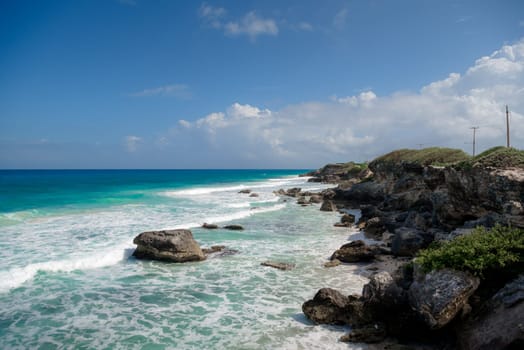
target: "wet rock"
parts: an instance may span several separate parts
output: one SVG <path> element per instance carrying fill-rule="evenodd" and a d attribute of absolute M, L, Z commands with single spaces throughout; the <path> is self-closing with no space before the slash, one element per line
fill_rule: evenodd
<path fill-rule="evenodd" d="M 344 224 L 348 224 L 351 225 L 355 223 L 355 215 L 347 213 L 342 216 L 340 221 Z"/>
<path fill-rule="evenodd" d="M 290 270 L 294 268 L 295 268 L 296 265 L 291 263 L 280 262 L 270 261 L 266 261 L 261 263 L 262 266 L 272 267 L 277 269 L 284 270 Z"/>
<path fill-rule="evenodd" d="M 238 253 L 238 250 L 227 248 L 226 246 L 222 245 L 214 245 L 216 246 L 212 246 L 209 248 L 203 248 L 202 250 L 207 257 L 220 257 L 233 255 Z"/>
<path fill-rule="evenodd" d="M 309 201 L 311 203 L 317 204 L 322 203 L 323 199 L 324 198 L 320 195 L 316 194 L 312 195 L 311 194 Z"/>
<path fill-rule="evenodd" d="M 297 204 L 301 205 L 305 205 L 309 204 L 309 202 L 305 196 L 302 196 L 298 198 L 297 203 Z"/>
<path fill-rule="evenodd" d="M 369 261 L 373 260 L 376 255 L 381 253 L 380 248 L 376 246 L 369 246 L 365 244 L 362 240 L 358 240 L 342 245 L 338 250 L 334 252 L 330 259 L 332 260 L 337 259 L 343 262 L 349 263 L 354 262 L 360 262 Z"/>
<path fill-rule="evenodd" d="M 249 189 L 243 189 L 238 192 L 240 194 L 250 194 L 251 192 L 251 190 Z"/>
<path fill-rule="evenodd" d="M 218 227 L 219 226 L 215 224 L 211 224 L 205 223 L 202 225 L 202 228 L 211 229 L 217 229 Z"/>
<path fill-rule="evenodd" d="M 346 308 L 349 303 L 349 298 L 338 291 L 330 288 L 321 288 L 316 294 L 313 299 L 305 302 L 302 306 L 302 310 L 307 317 L 314 322 L 320 324 L 344 324 L 348 322 L 348 317 Z"/>
<path fill-rule="evenodd" d="M 339 339 L 342 342 L 371 343 L 377 343 L 382 341 L 386 338 L 387 334 L 385 324 L 378 322 L 375 323 L 373 323 L 352 328 L 350 332 Z"/>
<path fill-rule="evenodd" d="M 259 197 L 259 194 L 255 193 L 252 193 L 248 196 L 251 197 Z"/>
<path fill-rule="evenodd" d="M 183 262 L 204 260 L 205 256 L 200 247 L 193 237 L 191 231 L 180 229 L 178 230 L 168 230 L 143 232 L 134 238 L 133 242 L 137 247 L 133 254 L 137 259 L 144 259 L 159 260 L 173 262 Z"/>
<path fill-rule="evenodd" d="M 325 263 L 324 262 L 324 267 L 328 268 L 333 267 L 335 267 L 341 264 L 341 261 L 337 259 L 332 259 L 334 260 L 329 261 Z"/>
<path fill-rule="evenodd" d="M 320 208 L 321 211 L 337 211 L 337 207 L 336 206 L 333 202 L 334 201 L 328 200 L 324 200 Z"/>
<path fill-rule="evenodd" d="M 240 225 L 236 224 L 230 224 L 232 225 L 227 225 L 223 227 L 224 229 L 233 230 L 244 230 L 244 227 Z"/>
<path fill-rule="evenodd" d="M 463 308 L 467 303 L 469 298 L 479 286 L 479 279 L 465 272 L 458 271 L 447 269 L 430 272 L 418 280 L 415 280 L 411 285 L 408 292 L 409 302 L 414 311 L 418 314 L 430 329 L 437 329 L 441 328 L 450 322 Z"/>

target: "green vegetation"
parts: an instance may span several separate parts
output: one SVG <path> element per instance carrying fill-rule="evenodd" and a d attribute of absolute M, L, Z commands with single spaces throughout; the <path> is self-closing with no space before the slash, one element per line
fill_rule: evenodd
<path fill-rule="evenodd" d="M 495 167 L 499 168 L 516 167 L 524 168 L 524 151 L 513 148 L 510 148 L 499 146 L 490 149 L 468 160 L 459 163 L 455 166 L 462 169 L 477 167 Z"/>
<path fill-rule="evenodd" d="M 448 165 L 459 162 L 468 160 L 471 157 L 463 151 L 458 149 L 432 147 L 419 150 L 406 149 L 397 150 L 377 158 L 372 162 L 407 162 L 425 166 L 432 165 Z"/>
<path fill-rule="evenodd" d="M 524 271 L 524 230 L 502 226 L 498 225 L 490 230 L 480 227 L 476 228 L 472 234 L 460 236 L 449 242 L 431 245 L 428 249 L 421 250 L 415 262 L 421 265 L 424 271 L 428 271 L 446 268 L 470 272 L 482 278 L 499 274 L 503 268 L 505 274 L 515 275 Z"/>

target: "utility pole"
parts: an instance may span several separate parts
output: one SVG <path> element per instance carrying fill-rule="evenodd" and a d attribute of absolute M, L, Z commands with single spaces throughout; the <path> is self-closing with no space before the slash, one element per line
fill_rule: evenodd
<path fill-rule="evenodd" d="M 418 143 L 420 144 L 416 144 L 418 145 L 421 150 L 424 145 L 425 144 L 420 143 Z"/>
<path fill-rule="evenodd" d="M 475 156 L 476 144 L 476 130 L 480 128 L 477 126 L 473 126 L 475 127 L 471 127 L 469 128 L 473 130 L 473 157 Z"/>
<path fill-rule="evenodd" d="M 509 149 L 510 145 L 510 134 L 509 117 L 509 112 L 508 105 L 506 105 L 506 114 L 507 138 L 507 146 Z"/>

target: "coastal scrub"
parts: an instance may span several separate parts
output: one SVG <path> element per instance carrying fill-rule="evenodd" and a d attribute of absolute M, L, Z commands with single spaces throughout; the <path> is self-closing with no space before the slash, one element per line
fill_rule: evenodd
<path fill-rule="evenodd" d="M 467 271 L 481 278 L 495 274 L 502 269 L 513 276 L 524 271 L 524 230 L 498 225 L 489 230 L 483 227 L 478 227 L 470 234 L 458 237 L 451 241 L 442 243 L 435 243 L 425 250 L 421 250 L 415 262 L 421 265 L 425 271 L 437 270 L 447 268 L 463 271 Z"/>

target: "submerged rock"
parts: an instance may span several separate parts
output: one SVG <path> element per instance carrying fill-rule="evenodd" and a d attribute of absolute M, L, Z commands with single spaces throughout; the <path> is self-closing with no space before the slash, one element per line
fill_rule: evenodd
<path fill-rule="evenodd" d="M 337 259 L 334 259 L 325 263 L 324 264 L 323 266 L 327 268 L 334 267 L 335 267 L 341 264 L 341 261 Z"/>
<path fill-rule="evenodd" d="M 190 230 L 179 229 L 177 230 L 168 230 L 143 232 L 134 238 L 133 242 L 137 247 L 133 254 L 137 259 L 144 259 L 159 260 L 173 262 L 177 262 L 200 261 L 206 258 L 199 245 L 194 239 Z"/>
<path fill-rule="evenodd" d="M 243 189 L 238 192 L 240 194 L 250 194 L 251 192 L 251 190 L 249 189 Z"/>
<path fill-rule="evenodd" d="M 244 227 L 240 225 L 236 224 L 230 224 L 232 225 L 227 225 L 223 227 L 224 229 L 233 230 L 244 230 Z"/>
<path fill-rule="evenodd" d="M 215 224 L 211 224 L 205 223 L 202 225 L 202 228 L 211 229 L 217 229 L 218 227 L 219 226 Z"/>
<path fill-rule="evenodd" d="M 261 263 L 262 266 L 272 267 L 277 269 L 284 270 L 290 270 L 294 268 L 295 268 L 295 264 L 282 262 L 268 261 L 266 261 Z"/>
<path fill-rule="evenodd" d="M 226 246 L 222 245 L 214 245 L 216 246 L 212 246 L 209 248 L 202 248 L 202 250 L 206 256 L 208 256 L 212 255 L 215 257 L 227 256 L 232 255 L 238 253 L 238 250 L 227 248 Z"/>
<path fill-rule="evenodd" d="M 378 322 L 352 328 L 351 332 L 341 337 L 340 340 L 342 342 L 373 343 L 377 343 L 383 341 L 386 337 L 387 334 L 385 324 Z"/>

